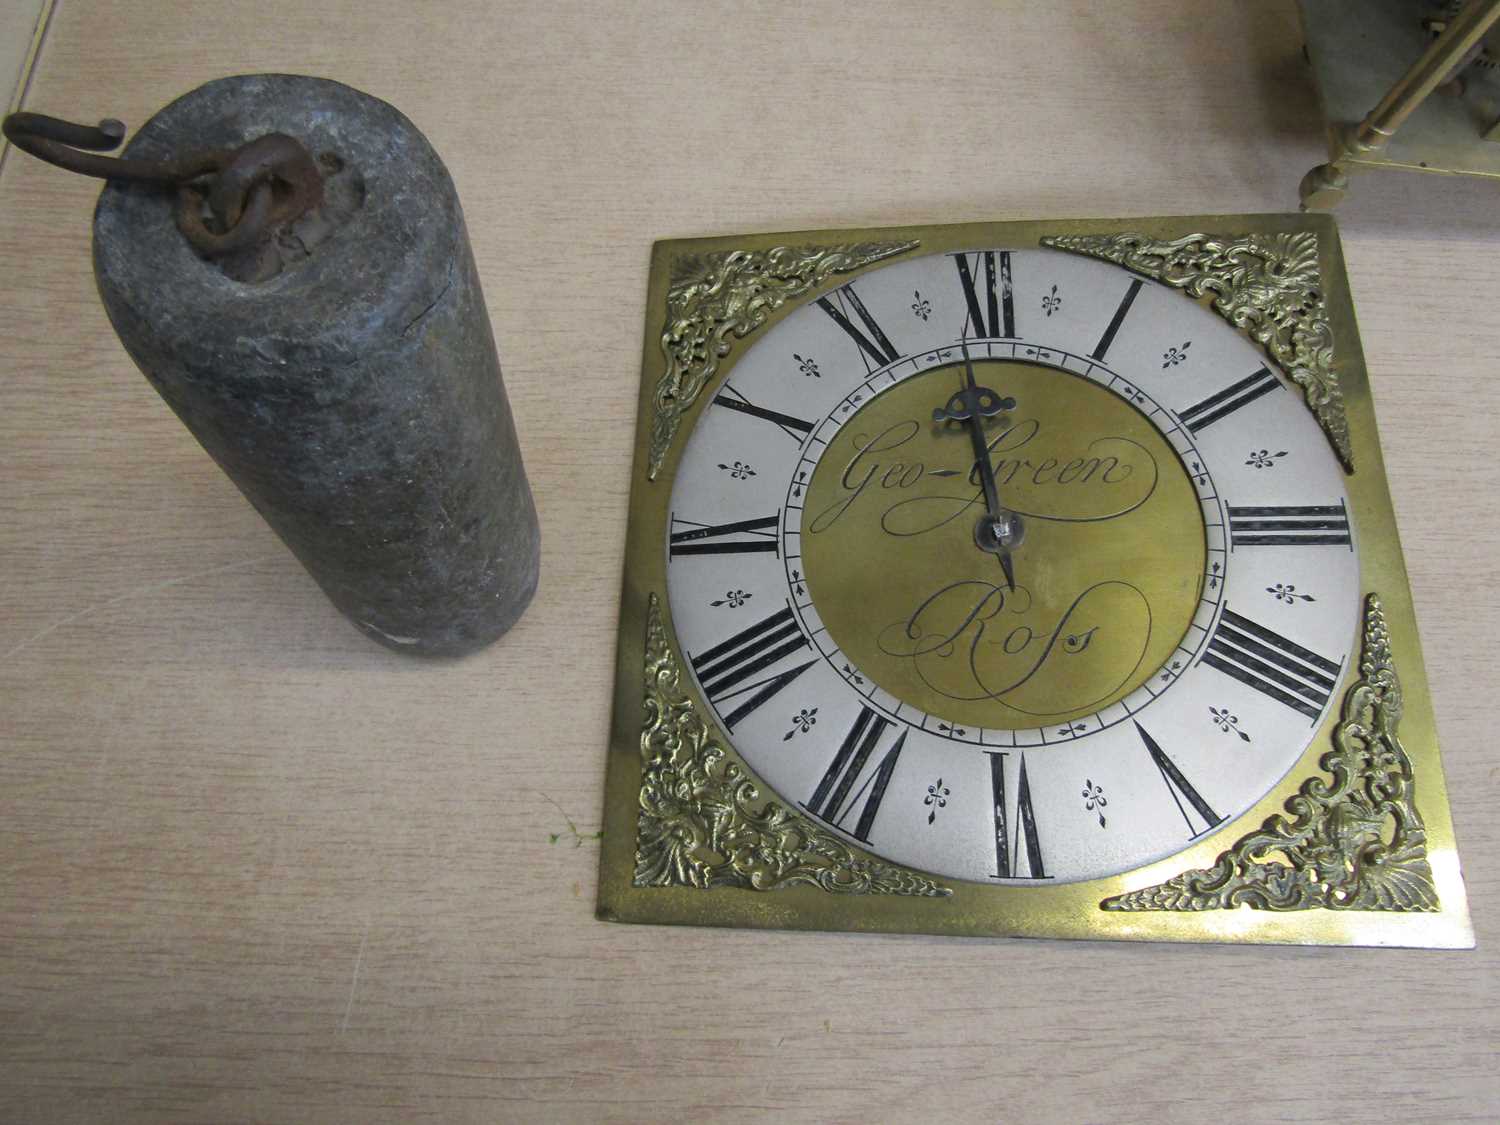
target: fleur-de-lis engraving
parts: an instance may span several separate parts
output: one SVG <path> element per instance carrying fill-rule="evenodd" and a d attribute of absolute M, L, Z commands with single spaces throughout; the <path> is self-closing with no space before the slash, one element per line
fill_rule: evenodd
<path fill-rule="evenodd" d="M 718 463 L 718 468 L 729 473 L 733 479 L 742 480 L 758 475 L 756 471 L 747 463 L 736 460 L 731 464 Z"/>
<path fill-rule="evenodd" d="M 1272 594 L 1277 600 L 1290 605 L 1298 601 L 1307 602 L 1316 602 L 1316 597 L 1303 593 L 1298 593 L 1295 585 L 1289 584 L 1276 583 L 1275 585 L 1266 587 L 1266 592 Z"/>
<path fill-rule="evenodd" d="M 1082 793 L 1086 811 L 1095 812 L 1100 828 L 1106 828 L 1106 819 L 1102 811 L 1109 804 L 1101 786 L 1097 785 L 1087 778 Z"/>
<path fill-rule="evenodd" d="M 815 724 L 818 711 L 817 706 L 809 709 L 805 708 L 800 710 L 792 719 L 791 729 L 783 737 L 783 742 L 791 739 L 794 735 L 808 733 Z"/>
<path fill-rule="evenodd" d="M 1179 346 L 1173 346 L 1163 353 L 1162 369 L 1178 366 L 1188 358 L 1187 353 L 1192 341 L 1187 341 Z"/>
<path fill-rule="evenodd" d="M 1058 294 L 1058 286 L 1053 284 L 1049 294 L 1043 295 L 1041 304 L 1045 314 L 1048 318 L 1060 309 L 1063 300 Z"/>
<path fill-rule="evenodd" d="M 911 306 L 915 315 L 925 322 L 929 319 L 931 311 L 931 305 L 930 301 L 922 297 L 919 291 L 914 290 L 914 300 Z"/>
<path fill-rule="evenodd" d="M 1217 726 L 1222 732 L 1235 734 L 1243 741 L 1247 742 L 1251 741 L 1251 736 L 1239 728 L 1239 721 L 1238 717 L 1228 712 L 1227 708 L 1222 710 L 1210 706 L 1211 724 Z"/>
<path fill-rule="evenodd" d="M 818 365 L 813 359 L 794 353 L 794 358 L 798 363 L 798 367 L 801 374 L 807 377 L 821 378 L 821 374 Z"/>
<path fill-rule="evenodd" d="M 713 607 L 728 606 L 732 608 L 738 608 L 751 598 L 752 594 L 739 589 L 734 589 L 726 592 L 723 598 L 714 600 L 709 603 Z"/>
<path fill-rule="evenodd" d="M 927 787 L 927 794 L 924 800 L 924 806 L 930 806 L 931 810 L 927 819 L 929 825 L 933 824 L 939 809 L 946 807 L 947 799 L 951 794 L 951 789 L 945 786 L 941 777 L 937 781 Z"/>
<path fill-rule="evenodd" d="M 1245 464 L 1259 469 L 1274 467 L 1276 460 L 1287 456 L 1287 450 L 1271 453 L 1265 448 L 1258 450 L 1252 450 Z"/>

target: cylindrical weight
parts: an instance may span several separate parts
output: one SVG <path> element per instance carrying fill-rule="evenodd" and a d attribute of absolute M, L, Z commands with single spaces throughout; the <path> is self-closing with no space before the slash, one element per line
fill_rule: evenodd
<path fill-rule="evenodd" d="M 539 570 L 539 531 L 459 202 L 446 168 L 414 124 L 384 102 L 332 81 L 288 75 L 256 75 L 211 81 L 164 108 L 138 131 L 124 155 L 158 159 L 191 150 L 233 148 L 265 133 L 288 133 L 314 153 L 325 175 L 325 203 L 251 255 L 211 263 L 197 255 L 174 223 L 175 193 L 150 186 L 110 183 L 100 197 L 94 225 L 95 271 L 105 308 L 128 353 L 174 411 L 305 566 L 336 606 L 370 637 L 401 651 L 440 655 L 470 652 L 502 635 L 532 599 Z"/>

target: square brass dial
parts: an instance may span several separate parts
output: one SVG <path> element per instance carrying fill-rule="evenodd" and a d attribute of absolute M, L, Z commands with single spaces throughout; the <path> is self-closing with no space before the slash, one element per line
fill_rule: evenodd
<path fill-rule="evenodd" d="M 609 754 L 598 916 L 614 921 L 938 934 L 1470 948 L 1473 941 L 1415 623 L 1336 226 L 1324 215 L 1243 215 L 1023 222 L 765 234 L 658 242 L 652 258 Z M 1099 706 L 1097 730 L 1073 719 L 1032 731 L 972 731 L 881 696 L 819 631 L 815 596 L 798 568 L 804 486 L 818 447 L 888 387 L 961 379 L 972 339 L 982 375 L 1033 363 L 1090 380 L 1151 418 L 1183 460 L 1183 495 L 1200 497 L 1207 539 L 1191 566 L 1202 569 L 1200 642 Z M 1034 822 L 1030 793 L 1045 761 L 1105 735 L 1131 740 L 1135 775 L 1184 828 L 1180 849 L 1099 877 L 1055 874 L 1058 851 Z M 1190 672 L 1251 709 L 1191 705 L 1216 753 L 1251 761 L 1256 707 L 1304 725 L 1311 739 L 1269 791 L 1221 815 L 1208 778 L 1195 785 L 1148 706 Z M 704 414 L 715 409 L 733 425 L 765 425 L 791 466 L 784 506 L 765 520 L 673 512 L 674 483 L 695 432 L 706 435 L 711 480 L 692 462 L 691 482 L 717 497 L 772 471 L 735 448 L 716 453 Z M 1249 417 L 1294 402 L 1344 495 L 1257 506 L 1219 493 L 1196 458 L 1206 432 L 1234 453 L 1231 476 L 1295 487 L 1286 450 L 1256 439 Z M 778 332 L 795 341 L 796 316 L 849 344 L 844 399 L 819 423 L 756 390 L 751 348 Z M 1230 596 L 1219 567 L 1321 550 L 1350 576 L 1338 651 L 1312 652 L 1272 610 L 1315 602 L 1305 588 L 1262 579 Z M 732 583 L 708 605 L 741 614 L 724 644 L 685 646 L 673 607 L 671 567 L 727 566 L 742 556 L 779 569 L 786 604 Z M 1040 276 L 1012 281 L 1010 261 L 1038 251 L 1116 268 L 1123 287 L 1076 350 L 1044 348 L 1013 322 L 1013 305 L 1048 331 L 1077 311 L 1078 297 Z M 1145 308 L 1176 314 L 1174 301 L 1207 312 L 1260 357 L 1249 375 L 1213 369 L 1205 342 L 1148 335 Z M 943 332 L 964 355 L 928 344 L 905 351 L 872 299 L 880 270 L 919 260 L 948 287 L 948 327 L 934 327 L 945 297 L 918 283 L 901 292 L 904 332 Z M 1066 816 L 1089 845 L 1132 827 L 1128 805 L 1093 773 L 1079 776 Z M 994 871 L 963 867 L 963 857 L 910 864 L 964 809 L 997 855 Z M 991 768 L 996 786 L 963 805 L 952 777 L 917 775 L 915 741 L 942 737 L 970 772 Z M 1102 474 L 1119 464 L 1099 459 L 1011 461 L 1040 487 Z M 853 467 L 876 440 L 848 430 L 845 472 L 823 474 L 838 517 L 866 480 Z M 837 674 L 858 696 L 859 716 L 840 743 L 836 708 L 793 693 Z M 983 506 L 979 468 L 957 441 L 957 468 L 922 470 L 960 493 L 959 510 Z M 827 359 L 786 348 L 784 382 L 833 395 Z M 767 783 L 785 760 L 826 780 L 817 789 Z M 1014 553 L 1023 581 L 1052 573 L 1021 544 Z M 924 475 L 903 462 L 880 469 L 890 489 Z M 1148 362 L 1115 360 L 1133 332 Z M 819 736 L 841 756 L 801 762 Z M 999 434 L 990 442 L 993 473 L 1007 472 Z M 996 571 L 985 596 L 998 606 L 1008 588 Z M 1179 397 L 1158 407 L 1147 374 Z M 886 795 L 907 786 L 899 812 Z M 767 747 L 751 752 L 755 722 Z M 1064 638 L 1081 652 L 1089 635 Z"/>

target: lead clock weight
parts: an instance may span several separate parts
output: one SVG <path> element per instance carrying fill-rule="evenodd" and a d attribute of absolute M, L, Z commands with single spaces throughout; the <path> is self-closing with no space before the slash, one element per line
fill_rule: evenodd
<path fill-rule="evenodd" d="M 428 655 L 462 655 L 495 640 L 519 618 L 535 590 L 539 566 L 539 530 L 461 209 L 444 164 L 415 126 L 390 105 L 336 82 L 288 75 L 259 75 L 211 81 L 166 107 L 140 129 L 124 155 L 159 160 L 187 150 L 231 149 L 267 132 L 291 134 L 320 161 L 326 202 L 251 254 L 206 261 L 176 229 L 176 193 L 151 185 L 110 182 L 95 215 L 94 263 L 101 297 L 125 348 L 157 390 L 347 617 L 370 638 L 397 651 Z"/>

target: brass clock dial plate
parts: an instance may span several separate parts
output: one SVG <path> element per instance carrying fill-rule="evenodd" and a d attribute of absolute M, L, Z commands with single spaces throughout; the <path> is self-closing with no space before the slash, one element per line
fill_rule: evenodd
<path fill-rule="evenodd" d="M 1324 218 L 1262 217 L 1234 220 L 1139 220 L 1142 237 L 1269 228 L 1269 244 L 1248 243 L 1271 274 L 1261 324 L 1194 300 L 1180 245 L 1158 271 L 1108 223 L 1018 224 L 660 244 L 654 273 L 640 445 L 627 572 L 600 914 L 621 919 L 1086 936 L 1463 943 L 1467 922 L 1451 846 L 1432 864 L 1447 821 L 1435 745 L 1423 745 L 1423 855 L 1397 830 L 1380 845 L 1404 855 L 1402 906 L 1341 923 L 1302 907 L 1296 925 L 1268 891 L 1199 893 L 1195 875 L 1308 782 L 1337 732 L 1369 693 L 1388 616 L 1410 617 L 1332 226 Z M 1344 341 L 1334 394 L 1294 354 L 1327 311 Z M 1311 249 L 1316 272 L 1295 309 L 1274 302 Z M 1341 891 L 1326 875 L 1297 902 L 1333 901 Z M 1229 921 L 1231 899 L 1259 909 L 1254 926 Z M 1253 882 L 1262 872 L 1253 856 L 1225 878 Z M 1053 249 L 1049 235 L 1088 241 Z"/>

